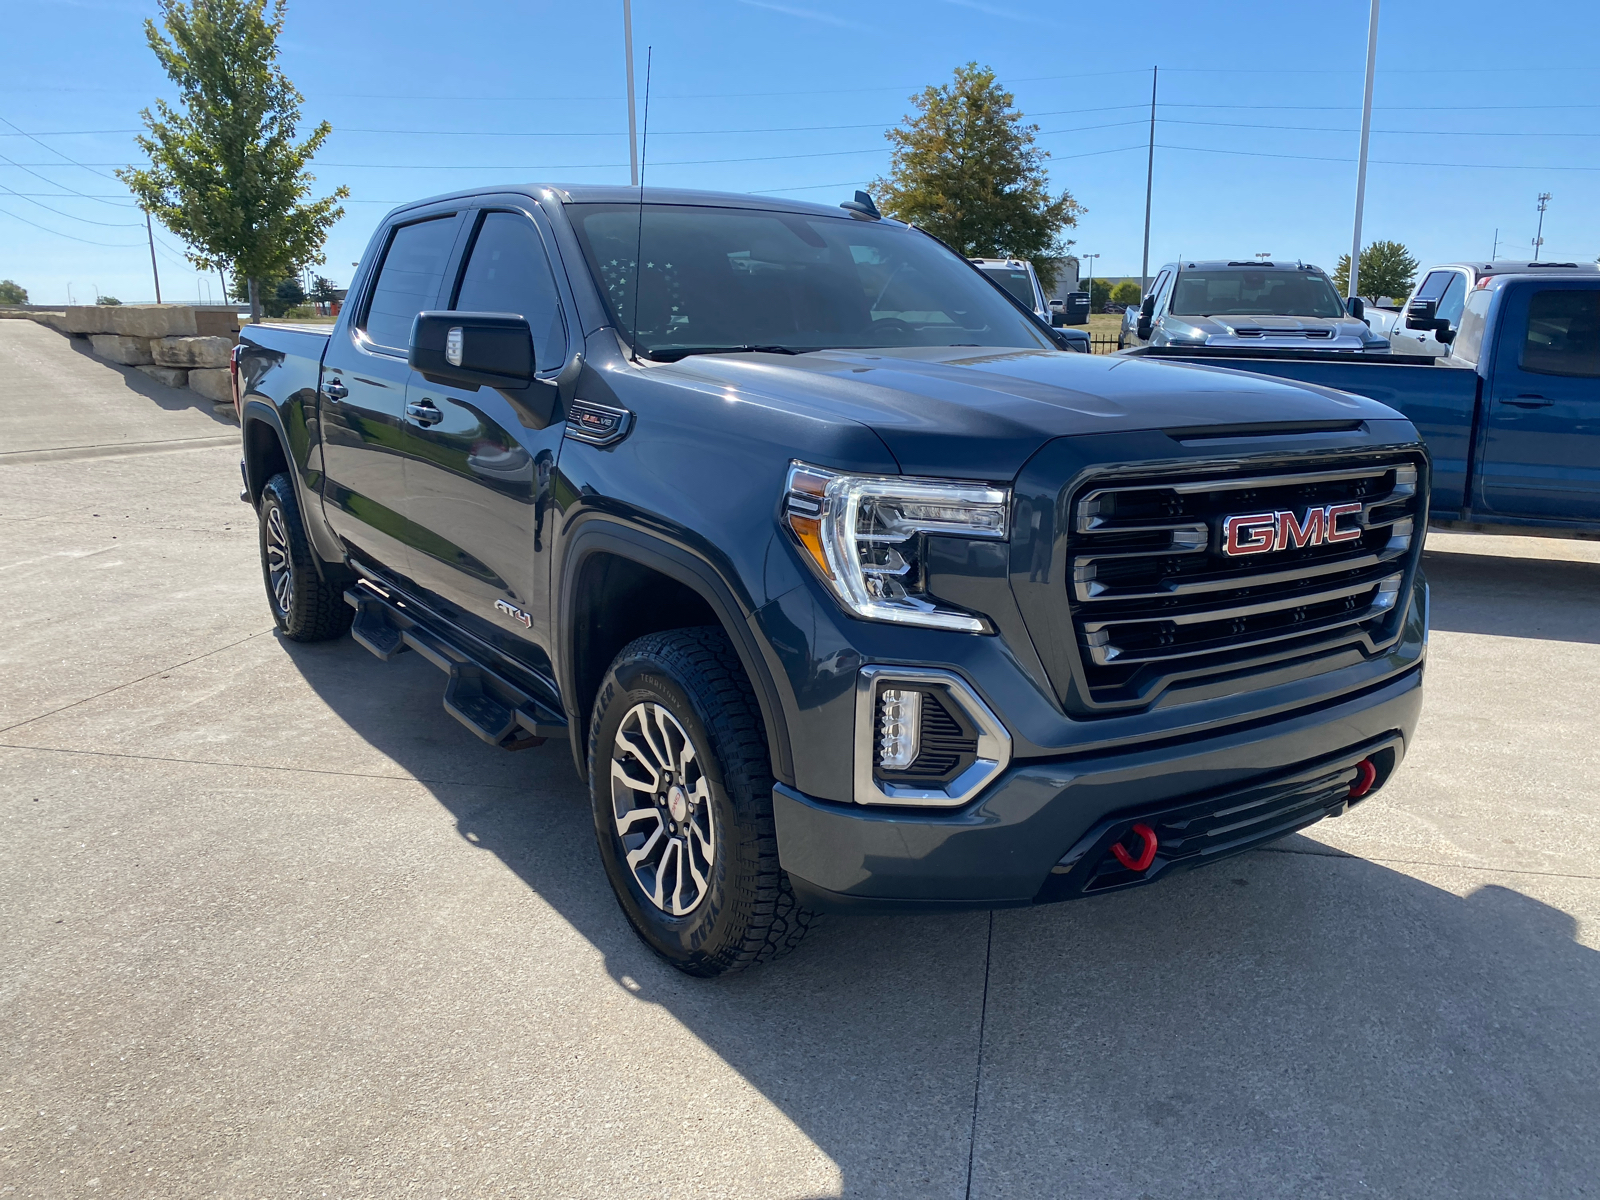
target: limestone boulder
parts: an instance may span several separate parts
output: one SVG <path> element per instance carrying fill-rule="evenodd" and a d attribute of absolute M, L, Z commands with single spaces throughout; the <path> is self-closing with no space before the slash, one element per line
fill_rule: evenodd
<path fill-rule="evenodd" d="M 156 363 L 172 367 L 195 368 L 215 368 L 228 366 L 230 353 L 233 343 L 231 338 L 220 336 L 191 336 L 187 337 L 167 337 L 152 341 L 152 354 Z"/>
<path fill-rule="evenodd" d="M 228 337 L 231 343 L 237 343 L 237 333 L 240 324 L 239 315 L 236 310 L 220 307 L 195 307 L 194 312 L 196 327 L 195 334 L 204 337 Z"/>
<path fill-rule="evenodd" d="M 226 368 L 202 368 L 190 370 L 188 379 L 189 387 L 201 395 L 214 401 L 231 403 L 232 398 L 231 372 Z"/>
<path fill-rule="evenodd" d="M 69 306 L 65 309 L 61 327 L 63 332 L 74 334 L 114 333 L 111 314 L 116 311 L 116 306 Z"/>
<path fill-rule="evenodd" d="M 158 382 L 176 388 L 183 388 L 187 386 L 190 372 L 185 369 L 162 365 L 141 365 L 136 369 Z"/>
<path fill-rule="evenodd" d="M 108 333 L 90 334 L 90 340 L 93 351 L 97 356 L 109 361 L 125 365 L 135 365 L 149 364 L 153 362 L 149 339 Z"/>
<path fill-rule="evenodd" d="M 110 309 L 111 331 L 122 335 L 146 338 L 159 338 L 171 336 L 197 336 L 198 330 L 193 305 L 121 305 Z"/>

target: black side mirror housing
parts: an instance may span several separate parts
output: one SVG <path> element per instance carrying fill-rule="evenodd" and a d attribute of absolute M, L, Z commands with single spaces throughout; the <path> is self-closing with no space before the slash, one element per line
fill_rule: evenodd
<path fill-rule="evenodd" d="M 1346 302 L 1346 308 L 1349 315 L 1357 319 L 1364 320 L 1364 300 L 1360 297 L 1349 297 Z"/>
<path fill-rule="evenodd" d="M 1434 331 L 1441 342 L 1447 343 L 1454 338 L 1449 321 L 1437 318 L 1437 301 L 1429 300 L 1415 300 L 1407 307 L 1406 328 L 1414 330 Z"/>
<path fill-rule="evenodd" d="M 1139 338 L 1146 339 L 1150 337 L 1153 322 L 1154 296 L 1145 298 L 1141 303 L 1136 328 L 1136 333 Z"/>
<path fill-rule="evenodd" d="M 503 313 L 424 311 L 414 319 L 408 352 L 408 362 L 431 383 L 471 387 L 485 386 L 508 390 L 526 390 L 537 375 L 531 328 L 522 315 Z"/>

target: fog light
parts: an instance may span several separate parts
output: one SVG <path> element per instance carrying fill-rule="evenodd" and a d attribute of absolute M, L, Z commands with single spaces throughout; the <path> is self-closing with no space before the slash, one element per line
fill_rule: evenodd
<path fill-rule="evenodd" d="M 1398 599 L 1403 576 L 1397 574 L 1388 577 L 1380 582 L 1372 603 L 1372 608 L 1376 611 L 1386 611 L 1394 607 Z"/>
<path fill-rule="evenodd" d="M 922 694 L 919 690 L 906 688 L 884 688 L 880 694 L 879 736 L 879 767 L 888 770 L 906 770 L 917 759 L 920 748 L 920 725 Z"/>

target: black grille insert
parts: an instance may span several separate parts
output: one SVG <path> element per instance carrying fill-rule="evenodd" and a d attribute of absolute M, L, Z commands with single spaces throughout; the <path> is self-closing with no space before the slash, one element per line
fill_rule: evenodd
<path fill-rule="evenodd" d="M 1394 638 L 1406 578 L 1420 548 L 1426 466 L 1419 457 L 1248 474 L 1216 472 L 1203 476 L 1092 480 L 1077 490 L 1070 507 L 1068 597 L 1088 698 L 1093 705 L 1120 706 L 1141 703 L 1178 678 L 1201 679 L 1300 654 L 1327 653 L 1357 641 L 1374 651 Z"/>

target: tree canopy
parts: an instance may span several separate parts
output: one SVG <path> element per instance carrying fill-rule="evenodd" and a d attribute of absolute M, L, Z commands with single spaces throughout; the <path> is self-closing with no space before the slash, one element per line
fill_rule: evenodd
<path fill-rule="evenodd" d="M 1410 293 L 1419 265 L 1404 244 L 1394 241 L 1379 240 L 1362 248 L 1357 283 L 1362 296 L 1370 298 L 1389 297 L 1403 301 Z M 1342 296 L 1348 293 L 1351 255 L 1345 254 L 1339 260 L 1332 280 Z"/>
<path fill-rule="evenodd" d="M 24 305 L 28 303 L 28 295 L 27 290 L 10 279 L 0 280 L 0 305 Z"/>
<path fill-rule="evenodd" d="M 199 268 L 227 267 L 249 282 L 253 316 L 260 316 L 259 282 L 297 273 L 304 266 L 324 262 L 322 247 L 329 228 L 344 213 L 336 202 L 349 195 L 343 186 L 324 198 L 308 201 L 314 177 L 305 169 L 332 129 L 324 120 L 302 141 L 296 141 L 302 98 L 276 63 L 287 0 L 262 0 L 160 0 L 161 22 L 146 20 L 147 42 L 181 96 L 177 109 L 160 99 L 141 114 L 148 131 L 135 140 L 151 160 L 148 168 L 126 167 L 117 173 L 151 215 L 190 245 L 190 260 Z"/>
<path fill-rule="evenodd" d="M 952 83 L 928 87 L 911 99 L 918 110 L 885 135 L 894 147 L 889 174 L 871 185 L 882 212 L 921 227 L 968 257 L 1017 257 L 1031 260 L 1047 291 L 1053 286 L 1070 241 L 1062 236 L 1084 211 L 1067 190 L 1052 195 L 1045 166 L 1048 153 L 1035 146 L 1036 125 L 1028 124 L 1014 105 L 1014 95 L 998 85 L 993 71 L 974 62 L 956 69 Z"/>

